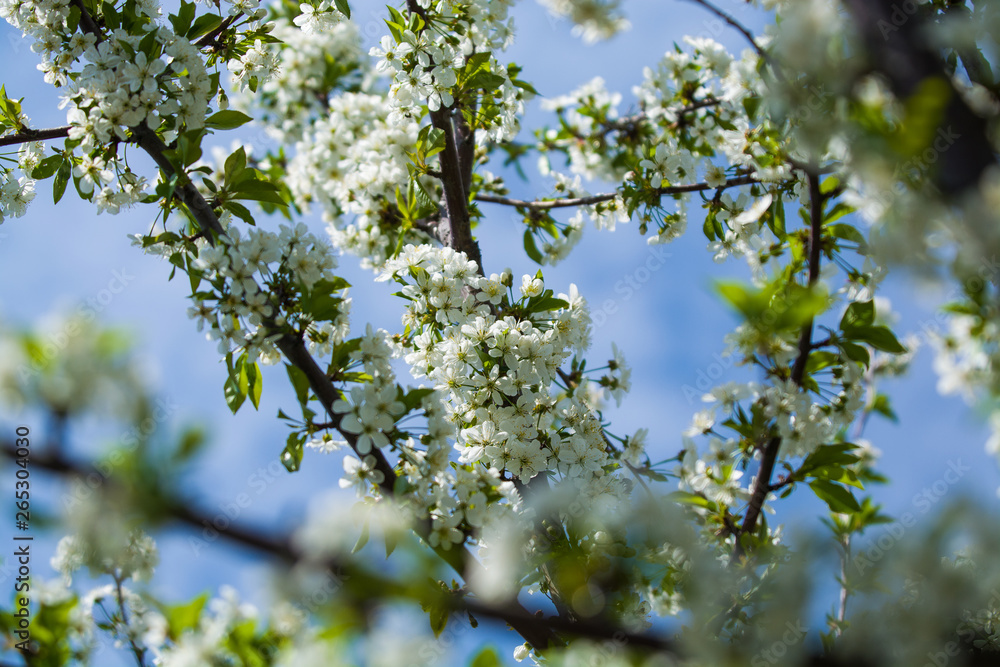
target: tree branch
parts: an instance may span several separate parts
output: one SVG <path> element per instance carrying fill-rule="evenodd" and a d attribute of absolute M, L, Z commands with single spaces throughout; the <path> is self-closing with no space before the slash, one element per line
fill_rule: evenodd
<path fill-rule="evenodd" d="M 211 45 L 215 45 L 219 36 L 233 24 L 238 18 L 242 16 L 242 12 L 234 15 L 229 16 L 225 19 L 213 30 L 202 37 L 193 44 L 200 49 Z"/>
<path fill-rule="evenodd" d="M 770 438 L 764 450 L 745 517 L 736 538 L 733 556 L 736 562 L 745 552 L 741 541 L 742 537 L 753 532 L 767 496 L 771 491 L 771 479 L 781 444 L 781 437 L 775 436 Z M 823 197 L 820 191 L 819 174 L 814 170 L 809 170 L 807 175 L 810 198 L 810 232 L 808 266 L 808 285 L 813 286 L 819 279 L 822 245 Z M 801 329 L 798 347 L 798 355 L 791 371 L 791 379 L 797 386 L 801 386 L 808 358 L 812 348 L 813 317 Z"/>
<path fill-rule="evenodd" d="M 601 138 L 614 131 L 618 131 L 629 130 L 641 122 L 649 119 L 645 112 L 640 112 L 603 123 L 604 124 L 600 133 Z M 716 98 L 710 97 L 702 100 L 696 101 L 686 106 L 674 109 L 669 109 L 666 111 L 676 114 L 679 118 L 685 115 L 701 109 L 719 105 L 723 102 Z M 669 128 L 675 128 L 679 125 L 680 121 L 670 124 Z M 581 135 L 574 133 L 576 137 Z"/>
<path fill-rule="evenodd" d="M 503 605 L 489 605 L 458 596 L 451 602 L 456 610 L 467 611 L 508 623 L 517 632 L 533 646 L 540 650 L 560 643 L 556 631 L 597 638 L 609 638 L 613 632 L 634 641 L 642 647 L 660 643 L 667 647 L 666 641 L 644 635 L 633 635 L 616 630 L 613 624 L 584 623 L 574 632 L 573 626 L 558 619 L 546 618 L 539 612 L 532 614 L 515 600 Z M 289 536 L 275 538 L 269 534 L 240 526 L 235 522 L 229 522 L 225 528 L 220 528 L 209 514 L 201 512 L 179 502 L 173 502 L 164 507 L 157 508 L 167 517 L 198 532 L 210 525 L 226 540 L 292 564 L 306 561 L 304 555 L 293 547 Z M 96 474 L 110 485 L 118 484 L 113 478 L 109 478 L 88 464 L 74 461 L 58 451 L 40 453 L 33 451 L 30 464 L 66 477 L 88 478 Z M 357 569 L 348 563 L 329 559 L 324 565 L 333 572 L 350 572 Z M 0 454 L 12 460 L 18 458 L 14 444 L 7 441 L 0 443 Z M 472 569 L 481 569 L 482 565 L 475 561 Z M 456 557 L 461 550 L 454 550 Z"/>
<path fill-rule="evenodd" d="M 455 135 L 455 130 L 449 112 L 443 109 L 430 112 L 432 125 L 443 132 L 445 140 L 445 149 L 440 153 L 441 177 L 447 221 L 447 227 L 443 227 L 441 236 L 446 245 L 466 254 L 468 258 L 476 262 L 480 273 L 483 272 L 481 253 L 472 235 L 467 202 L 468 193 L 465 187 L 458 146 Z"/>
<path fill-rule="evenodd" d="M 729 14 L 716 6 L 707 0 L 688 0 L 694 3 L 700 5 L 712 13 L 738 31 L 743 35 L 751 46 L 766 63 L 770 66 L 776 77 L 780 80 L 784 81 L 784 76 L 768 53 L 757 43 L 755 38 L 751 31 Z"/>
<path fill-rule="evenodd" d="M 456 130 L 456 140 L 458 151 L 458 166 L 462 178 L 463 190 L 466 200 L 471 189 L 472 175 L 475 159 L 475 132 L 466 121 L 462 109 L 456 109 L 455 126 Z M 474 101 L 467 112 L 475 119 L 476 111 L 476 106 Z"/>
<path fill-rule="evenodd" d="M 473 198 L 477 201 L 500 204 L 520 208 L 539 210 L 592 205 L 612 200 L 619 194 L 615 192 L 584 197 L 529 201 L 487 194 L 478 194 Z M 713 190 L 723 190 L 731 187 L 751 184 L 760 182 L 750 175 L 729 178 L 722 186 L 714 186 L 704 183 L 662 187 L 655 190 L 658 195 L 663 196 Z"/>
<path fill-rule="evenodd" d="M 33 130 L 26 128 L 19 133 L 11 134 L 0 137 L 0 147 L 21 144 L 36 141 L 40 141 L 67 137 L 72 126 L 63 126 L 54 128 Z"/>
<path fill-rule="evenodd" d="M 216 238 L 224 232 L 212 207 L 197 189 L 189 177 L 183 174 L 174 194 L 186 205 L 197 225 L 202 231 L 211 231 L 206 237 L 209 242 L 214 245 Z M 132 138 L 138 146 L 148 153 L 157 165 L 168 178 L 173 177 L 176 173 L 174 166 L 166 156 L 167 146 L 156 133 L 141 124 L 135 128 L 131 128 Z"/>
<path fill-rule="evenodd" d="M 70 4 L 78 8 L 81 13 L 79 24 L 80 28 L 86 33 L 95 35 L 98 43 L 103 39 L 100 27 L 89 13 L 81 0 L 70 0 Z"/>

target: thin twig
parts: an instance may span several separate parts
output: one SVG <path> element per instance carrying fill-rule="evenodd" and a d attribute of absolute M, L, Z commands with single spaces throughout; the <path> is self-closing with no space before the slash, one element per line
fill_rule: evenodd
<path fill-rule="evenodd" d="M 543 210 L 559 208 L 592 205 L 612 200 L 619 195 L 615 192 L 584 197 L 529 201 L 494 195 L 478 194 L 473 198 L 478 201 L 536 210 Z M 750 175 L 745 175 L 727 179 L 723 184 L 718 186 L 702 183 L 662 187 L 656 189 L 656 194 L 663 196 L 713 190 L 723 190 L 730 187 L 752 184 L 760 182 Z"/>
<path fill-rule="evenodd" d="M 223 20 L 216 28 L 199 39 L 194 45 L 200 49 L 208 46 L 216 44 L 219 36 L 233 24 L 236 20 L 242 16 L 242 12 L 241 14 L 232 15 Z"/>
<path fill-rule="evenodd" d="M 122 588 L 122 580 L 117 571 L 113 578 L 115 582 L 117 600 L 121 615 L 122 624 L 130 647 L 136 660 L 138 667 L 145 667 L 145 649 L 137 645 L 129 630 L 129 619 L 125 604 Z"/>
<path fill-rule="evenodd" d="M 751 46 L 758 54 L 771 68 L 775 75 L 780 81 L 785 81 L 784 75 L 770 56 L 757 42 L 752 32 L 728 13 L 713 4 L 707 0 L 688 0 L 703 7 L 712 13 L 738 31 L 743 35 Z"/>

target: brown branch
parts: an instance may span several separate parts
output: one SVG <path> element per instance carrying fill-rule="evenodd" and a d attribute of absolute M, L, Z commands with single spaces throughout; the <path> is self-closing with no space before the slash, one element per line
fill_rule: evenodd
<path fill-rule="evenodd" d="M 26 128 L 20 132 L 0 137 L 0 147 L 14 145 L 36 141 L 40 141 L 52 139 L 68 137 L 71 126 L 65 126 L 61 127 L 35 130 Z"/>
<path fill-rule="evenodd" d="M 644 635 L 634 635 L 615 629 L 613 624 L 602 625 L 603 630 L 592 622 L 583 624 L 575 632 L 571 624 L 529 612 L 515 600 L 503 605 L 490 605 L 457 597 L 451 602 L 456 610 L 467 611 L 508 623 L 516 631 L 533 646 L 540 650 L 561 642 L 556 635 L 556 631 L 585 636 L 603 638 L 613 631 L 640 646 L 667 645 L 666 641 Z M 182 502 L 171 502 L 157 509 L 166 517 L 196 531 L 202 531 L 207 526 L 211 526 L 227 541 L 279 559 L 292 565 L 306 561 L 305 555 L 293 546 L 288 536 L 278 537 L 231 522 L 225 527 L 219 527 L 210 514 L 194 509 Z M 67 477 L 88 478 L 96 474 L 110 485 L 118 484 L 113 478 L 109 478 L 89 464 L 74 461 L 57 450 L 41 453 L 32 451 L 30 465 Z M 346 562 L 329 559 L 323 564 L 332 571 L 349 573 L 357 568 Z M 1 442 L 0 453 L 12 460 L 18 458 L 14 444 L 9 442 Z M 473 570 L 482 569 L 482 565 L 473 559 Z M 453 551 L 458 560 L 461 550 L 457 549 Z"/>
<path fill-rule="evenodd" d="M 213 232 L 205 238 L 214 245 L 215 237 L 225 234 L 212 207 L 197 189 L 189 177 L 185 174 L 180 174 L 180 181 L 175 190 L 175 194 L 188 208 L 196 225 L 203 231 Z M 167 146 L 158 135 L 143 124 L 131 129 L 132 140 L 150 156 L 168 179 L 176 175 L 176 169 L 166 155 Z"/>
<path fill-rule="evenodd" d="M 468 207 L 468 194 L 465 187 L 458 144 L 456 140 L 454 125 L 448 111 L 444 109 L 429 112 L 433 126 L 443 132 L 445 141 L 445 149 L 440 153 L 441 175 L 444 204 L 447 220 L 442 222 L 440 236 L 446 245 L 466 254 L 469 259 L 476 262 L 480 273 L 483 272 L 481 253 L 472 235 Z"/>
<path fill-rule="evenodd" d="M 485 194 L 476 194 L 474 200 L 479 201 L 535 210 L 545 210 L 559 208 L 592 205 L 612 200 L 617 197 L 619 193 L 607 193 L 585 197 L 530 201 Z M 700 183 L 657 188 L 656 193 L 661 196 L 689 193 L 712 190 L 722 190 L 736 186 L 752 184 L 760 182 L 750 175 L 745 175 L 728 179 L 722 186 L 713 186 L 706 183 Z"/>
<path fill-rule="evenodd" d="M 781 445 L 781 437 L 773 436 L 769 440 L 763 451 L 761 463 L 756 478 L 746 514 L 736 538 L 733 556 L 734 563 L 746 553 L 741 542 L 742 537 L 754 531 L 767 496 L 772 490 L 770 481 Z M 809 271 L 808 276 L 809 285 L 813 286 L 819 278 L 822 246 L 823 196 L 820 191 L 819 176 L 814 169 L 807 172 L 810 199 L 810 232 L 808 266 Z M 799 388 L 802 383 L 809 355 L 812 348 L 813 317 L 801 329 L 798 347 L 798 355 L 791 371 L 791 379 Z"/>
<path fill-rule="evenodd" d="M 573 620 L 547 615 L 540 611 L 531 612 L 515 602 L 506 604 L 491 604 L 463 595 L 454 595 L 447 600 L 454 611 L 505 623 L 523 636 L 532 629 L 537 633 L 557 637 L 557 633 L 594 640 L 611 641 L 620 646 L 627 646 L 659 653 L 682 655 L 682 651 L 673 640 L 651 634 L 635 633 L 619 627 L 614 620 L 601 617 Z M 181 503 L 173 503 L 162 509 L 168 517 L 186 527 L 199 532 L 207 525 L 212 525 L 223 540 L 292 565 L 305 561 L 303 554 L 294 548 L 287 537 L 278 537 L 231 522 L 223 528 L 214 526 L 212 515 L 200 512 Z M 31 465 L 64 476 L 85 478 L 91 475 L 104 475 L 92 466 L 74 461 L 59 453 L 39 453 L 36 449 L 31 456 Z M 379 585 L 392 592 L 409 590 L 410 586 L 401 588 L 386 577 L 371 574 L 348 562 L 330 558 L 322 565 L 345 581 L 355 577 L 370 591 Z M 874 663 L 859 656 L 844 656 L 833 654 L 812 653 L 804 656 L 796 663 L 805 667 L 875 667 Z M 996 664 L 990 654 L 971 652 L 964 656 L 971 667 L 986 667 Z M 12 460 L 18 458 L 12 442 L 0 442 L 0 454 Z M 9 663 L 0 662 L 0 667 L 14 667 Z M 537 648 L 545 645 L 532 643 Z"/>
<path fill-rule="evenodd" d="M 616 131 L 628 130 L 634 127 L 639 123 L 648 120 L 648 115 L 644 112 L 640 112 L 634 114 L 603 123 L 603 127 L 599 135 L 603 137 L 611 132 Z M 673 113 L 680 117 L 701 109 L 719 105 L 723 101 L 716 98 L 709 97 L 692 103 L 686 106 L 674 109 L 668 109 L 665 111 Z M 679 123 L 675 122 L 670 125 L 671 128 L 676 128 Z"/>
<path fill-rule="evenodd" d="M 313 391 L 319 401 L 330 417 L 330 425 L 337 430 L 361 459 L 372 455 L 375 460 L 375 469 L 382 473 L 383 479 L 378 485 L 384 494 L 391 497 L 394 492 L 396 477 L 395 471 L 381 450 L 373 447 L 368 453 L 359 452 L 357 436 L 340 428 L 342 416 L 334 411 L 333 405 L 340 397 L 340 393 L 333 385 L 326 373 L 321 369 L 307 349 L 301 337 L 285 333 L 277 342 L 278 347 L 288 360 L 305 374 Z M 281 331 L 273 322 L 265 322 L 265 326 L 276 331 Z"/>
<path fill-rule="evenodd" d="M 103 36 L 100 27 L 89 13 L 83 4 L 82 0 L 70 0 L 70 4 L 78 8 L 81 13 L 79 24 L 80 28 L 86 33 L 95 35 L 98 43 L 103 40 Z"/>
<path fill-rule="evenodd" d="M 466 121 L 462 110 L 457 108 L 455 121 L 456 139 L 458 154 L 458 166 L 462 179 L 463 191 L 467 199 L 471 189 L 473 168 L 475 161 L 475 132 Z M 473 102 L 468 110 L 471 117 L 475 118 L 477 105 Z"/>
<path fill-rule="evenodd" d="M 243 13 L 241 13 L 229 16 L 221 22 L 219 26 L 202 37 L 193 44 L 200 49 L 209 46 L 216 45 L 218 37 L 234 23 Z"/>

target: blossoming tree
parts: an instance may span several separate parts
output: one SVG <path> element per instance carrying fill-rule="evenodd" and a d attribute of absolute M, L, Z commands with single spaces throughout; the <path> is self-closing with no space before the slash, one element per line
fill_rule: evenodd
<path fill-rule="evenodd" d="M 936 340 L 946 385 L 988 405 L 1000 388 L 996 275 L 981 268 L 1000 245 L 1000 176 L 995 153 L 1000 84 L 991 72 L 1000 16 L 996 4 L 937 0 L 751 0 L 774 24 L 756 37 L 726 9 L 698 0 L 705 13 L 745 36 L 747 48 L 735 56 L 710 39 L 687 37 L 646 70 L 630 114 L 601 79 L 543 103 L 551 123 L 530 134 L 521 124 L 526 101 L 535 96 L 530 70 L 504 59 L 515 34 L 508 0 L 413 0 L 385 10 L 385 37 L 364 54 L 348 0 L 260 3 L 256 0 L 161 4 L 155 0 L 0 0 L 0 15 L 24 34 L 67 110 L 65 127 L 34 127 L 15 92 L 0 88 L 1 221 L 16 225 L 37 193 L 79 197 L 108 213 L 144 206 L 155 219 L 151 229 L 133 234 L 137 251 L 160 257 L 190 281 L 190 318 L 216 344 L 229 372 L 222 398 L 233 412 L 261 402 L 265 366 L 283 366 L 300 405 L 279 415 L 290 431 L 279 461 L 294 474 L 308 449 L 343 453 L 342 487 L 356 489 L 360 503 L 317 511 L 288 539 L 231 525 L 219 533 L 275 559 L 281 583 L 271 614 L 255 615 L 230 593 L 178 603 L 157 600 L 142 586 L 156 565 L 155 528 L 166 520 L 198 527 L 204 520 L 184 501 L 171 472 L 199 446 L 190 432 L 165 454 L 139 436 L 88 500 L 76 504 L 54 562 L 66 580 L 32 587 L 0 615 L 0 630 L 27 665 L 104 664 L 97 638 L 109 635 L 136 665 L 438 664 L 434 639 L 453 628 L 488 624 L 519 635 L 513 658 L 547 664 L 992 664 L 1000 644 L 998 532 L 962 511 L 925 526 L 917 548 L 893 550 L 882 562 L 852 568 L 852 539 L 886 518 L 864 489 L 885 479 L 861 436 L 870 414 L 893 414 L 879 381 L 905 372 L 911 350 L 895 334 L 875 293 L 889 263 L 907 261 L 939 271 L 961 286 L 961 298 L 949 306 L 951 329 Z M 522 220 L 524 253 L 542 267 L 567 260 L 589 222 L 608 232 L 631 220 L 649 245 L 702 233 L 715 260 L 745 259 L 749 282 L 719 282 L 718 293 L 741 317 L 727 350 L 756 379 L 725 382 L 707 392 L 673 459 L 654 463 L 645 452 L 646 429 L 622 434 L 601 413 L 602 400 L 626 401 L 631 372 L 619 349 L 590 351 L 591 321 L 585 294 L 535 273 L 517 277 L 482 254 L 475 231 L 504 207 Z M 124 386 L 117 418 L 140 425 L 154 408 L 107 330 L 79 322 L 76 343 L 27 373 L 3 379 L 23 398 L 50 411 L 58 423 L 99 406 L 57 388 L 81 373 Z M 336 270 L 341 254 L 353 255 L 379 281 L 398 284 L 400 323 L 392 332 L 351 321 L 348 283 Z M 838 562 L 831 573 L 821 544 L 790 545 L 769 513 L 777 498 L 803 494 L 823 500 Z M 429 618 L 427 639 L 393 658 L 365 622 L 377 607 L 410 604 Z M 613 0 L 543 0 L 551 12 L 570 17 L 585 42 L 604 39 L 627 27 L 627 17 Z M 32 451 L 20 432 L 3 450 L 14 463 L 85 479 L 104 468 L 71 459 L 55 445 Z M 533 201 L 511 197 L 506 182 L 529 159 L 555 184 L 553 196 Z M 205 150 L 252 121 L 267 129 L 269 149 L 238 147 L 211 161 Z M 836 577 L 839 593 L 822 631 L 805 632 L 802 620 L 815 617 L 817 579 Z M 106 580 L 95 590 L 77 592 L 68 585 L 82 567 Z M 387 566 L 355 554 L 374 540 L 385 541 Z M 37 357 L 38 339 L 22 333 L 10 353 Z M 469 658 L 474 665 L 502 664 L 506 658 L 487 646 Z M 310 212 L 321 215 L 330 242 L 301 222 Z M 696 209 L 702 230 L 685 229 Z M 965 552 L 951 555 L 956 530 Z"/>

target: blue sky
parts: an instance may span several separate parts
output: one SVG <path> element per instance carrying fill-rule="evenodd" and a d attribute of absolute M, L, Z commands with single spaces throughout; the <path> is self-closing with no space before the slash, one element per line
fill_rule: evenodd
<path fill-rule="evenodd" d="M 196 421 L 207 426 L 213 445 L 191 471 L 189 491 L 199 506 L 213 512 L 253 486 L 252 475 L 276 461 L 288 431 L 274 416 L 278 408 L 295 407 L 281 368 L 266 370 L 264 396 L 259 413 L 247 405 L 234 418 L 223 401 L 224 368 L 215 349 L 186 317 L 186 280 L 166 281 L 170 266 L 133 248 L 126 235 L 146 230 L 155 212 L 141 207 L 118 216 L 96 215 L 70 191 L 57 209 L 51 204 L 51 182 L 45 182 L 26 216 L 0 225 L 0 321 L 6 326 L 32 326 L 54 312 L 70 312 L 105 288 L 116 270 L 134 277 L 101 313 L 105 322 L 130 329 L 154 389 L 177 407 L 169 428 Z M 575 282 L 595 310 L 610 299 L 615 310 L 594 332 L 591 360 L 601 360 L 615 341 L 632 364 L 633 391 L 620 408 L 607 411 L 615 431 L 623 435 L 648 426 L 653 460 L 675 455 L 681 448 L 680 434 L 699 405 L 687 399 L 683 388 L 709 372 L 736 320 L 712 294 L 711 280 L 722 276 L 748 277 L 742 263 L 714 264 L 695 216 L 685 237 L 659 249 L 668 254 L 661 268 L 626 300 L 614 285 L 643 267 L 651 252 L 633 224 L 620 225 L 614 234 L 588 229 L 572 257 L 557 267 L 545 269 L 547 285 L 560 292 Z M 893 482 L 872 492 L 891 515 L 914 510 L 916 494 L 940 478 L 950 461 L 960 459 L 971 468 L 946 498 L 966 494 L 983 503 L 995 504 L 1000 473 L 982 448 L 988 433 L 980 419 L 957 398 L 938 396 L 930 349 L 921 350 L 907 379 L 886 385 L 901 420 L 899 425 L 873 418 L 865 435 L 883 452 L 881 467 Z M 607 43 L 587 47 L 571 36 L 568 23 L 552 20 L 536 2 L 517 6 L 518 40 L 506 56 L 526 67 L 524 75 L 544 95 L 559 96 L 598 75 L 623 94 L 623 110 L 634 102 L 630 89 L 641 81 L 643 66 L 652 65 L 685 34 L 712 36 L 737 53 L 746 45 L 735 31 L 725 30 L 692 3 L 643 0 L 626 4 L 633 29 Z M 159 540 L 164 564 L 153 590 L 176 600 L 229 583 L 260 603 L 263 562 L 222 547 L 195 558 L 183 531 L 170 531 Z M 239 520 L 288 530 L 300 521 L 311 497 L 338 484 L 340 460 L 308 452 L 300 473 L 275 475 Z M 4 22 L 0 27 L 0 49 L 9 63 L 0 79 L 12 97 L 26 97 L 24 107 L 37 128 L 66 124 L 56 95 L 34 68 L 36 61 L 18 34 Z M 486 221 L 478 231 L 487 274 L 510 266 L 516 275 L 537 270 L 523 252 L 520 227 L 505 208 L 484 206 Z M 362 332 L 367 321 L 390 330 L 397 327 L 402 304 L 349 257 L 343 257 L 342 273 L 354 286 L 353 329 Z M 946 292 L 899 271 L 886 281 L 884 292 L 901 316 L 897 331 L 920 331 Z M 108 425 L 88 421 L 73 430 L 73 448 L 81 457 L 101 450 L 116 434 Z M 367 47 L 385 34 L 378 2 L 351 2 Z M 800 492 L 795 505 L 781 508 L 791 521 L 816 530 L 821 505 Z M 509 174 L 514 195 L 532 196 L 549 192 L 548 183 L 519 183 Z M 536 100 L 529 109 L 525 126 L 532 129 L 545 119 Z M 732 2 L 738 17 L 759 28 L 761 20 Z M 9 429 L 16 415 L 0 413 L 0 425 Z M 48 566 L 38 559 L 35 572 L 45 576 Z M 233 137 L 228 132 L 219 141 L 227 146 Z M 322 224 L 312 219 L 312 228 L 322 233 Z"/>

